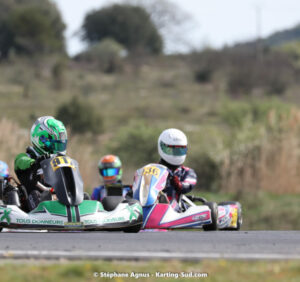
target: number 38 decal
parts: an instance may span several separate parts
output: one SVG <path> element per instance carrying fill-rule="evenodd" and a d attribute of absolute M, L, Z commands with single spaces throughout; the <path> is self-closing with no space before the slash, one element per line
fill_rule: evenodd
<path fill-rule="evenodd" d="M 59 157 L 55 157 L 52 161 L 51 159 L 51 164 L 53 171 L 55 171 L 59 168 L 64 167 L 70 167 L 74 169 L 75 169 L 75 167 L 73 163 L 72 164 L 72 159 L 68 157 L 64 156 L 57 156 Z"/>

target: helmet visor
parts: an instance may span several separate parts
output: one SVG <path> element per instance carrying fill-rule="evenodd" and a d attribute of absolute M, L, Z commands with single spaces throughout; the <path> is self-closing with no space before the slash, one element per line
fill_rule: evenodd
<path fill-rule="evenodd" d="M 187 154 L 187 146 L 175 145 L 168 145 L 162 142 L 160 142 L 160 145 L 163 152 L 168 155 L 177 156 L 182 156 Z"/>
<path fill-rule="evenodd" d="M 104 169 L 100 169 L 100 174 L 104 177 L 108 177 L 115 176 L 119 174 L 120 168 L 102 168 Z"/>
<path fill-rule="evenodd" d="M 54 151 L 55 152 L 62 152 L 66 151 L 67 145 L 67 140 L 49 140 L 51 145 L 50 144 L 50 149 Z"/>
<path fill-rule="evenodd" d="M 47 151 L 51 151 L 55 153 L 58 152 L 62 152 L 66 151 L 67 145 L 67 139 L 62 140 L 58 140 L 42 138 L 40 140 L 42 141 L 47 149 Z"/>

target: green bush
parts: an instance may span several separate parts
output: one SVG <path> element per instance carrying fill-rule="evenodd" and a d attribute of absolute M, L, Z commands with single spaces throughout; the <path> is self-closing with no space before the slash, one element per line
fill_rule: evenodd
<path fill-rule="evenodd" d="M 197 188 L 200 188 L 200 190 L 211 191 L 215 191 L 219 190 L 219 183 L 221 179 L 220 166 L 217 161 L 212 158 L 208 153 L 202 152 L 202 153 L 191 155 L 189 155 L 187 159 L 187 163 L 190 167 L 194 169 L 197 175 Z"/>
<path fill-rule="evenodd" d="M 202 68 L 198 68 L 194 73 L 195 80 L 199 83 L 207 83 L 211 81 L 212 76 L 213 72 L 211 68 L 209 67 L 200 67 Z"/>
<path fill-rule="evenodd" d="M 151 162 L 159 162 L 159 157 L 157 149 L 157 142 L 159 135 L 162 131 L 157 128 L 149 126 L 143 123 L 132 123 L 127 126 L 122 128 L 114 138 L 111 143 L 108 147 L 108 150 L 115 154 L 119 155 L 122 160 L 126 164 L 139 167 Z"/>
<path fill-rule="evenodd" d="M 76 56 L 76 61 L 85 61 L 91 63 L 97 64 L 97 65 L 103 72 L 108 73 L 113 73 L 122 69 L 122 58 L 124 53 L 126 52 L 124 47 L 113 39 L 107 38 L 90 46 L 88 50 Z"/>
<path fill-rule="evenodd" d="M 243 126 L 245 121 L 249 121 L 253 123 L 260 124 L 265 124 L 268 119 L 268 115 L 273 111 L 278 115 L 287 114 L 290 110 L 290 105 L 281 102 L 276 100 L 263 101 L 265 100 L 254 101 L 250 100 L 251 101 L 233 101 L 235 102 L 226 101 L 220 105 L 219 114 L 221 120 L 232 129 L 239 129 Z"/>
<path fill-rule="evenodd" d="M 74 97 L 66 103 L 61 105 L 57 110 L 56 117 L 63 122 L 66 126 L 70 126 L 74 133 L 85 133 L 90 132 L 94 134 L 98 134 L 103 132 L 103 121 L 102 117 L 98 112 L 98 110 L 94 106 L 87 102 L 79 99 L 78 97 Z"/>

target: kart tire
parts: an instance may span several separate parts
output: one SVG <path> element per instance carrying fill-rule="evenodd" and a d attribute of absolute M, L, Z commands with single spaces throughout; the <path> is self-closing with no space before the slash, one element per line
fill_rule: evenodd
<path fill-rule="evenodd" d="M 221 206 L 226 205 L 237 205 L 238 207 L 237 223 L 237 227 L 235 228 L 225 228 L 221 230 L 224 231 L 236 231 L 240 230 L 242 223 L 242 211 L 241 204 L 239 202 L 233 201 L 223 201 L 225 202 L 221 202 L 217 204 Z"/>
<path fill-rule="evenodd" d="M 121 196 L 107 196 L 103 198 L 102 203 L 103 206 L 106 211 L 111 211 L 115 209 L 118 205 L 120 203 L 125 199 Z"/>
<path fill-rule="evenodd" d="M 137 225 L 124 228 L 123 231 L 125 233 L 137 233 L 141 230 L 142 224 L 143 223 L 141 223 L 137 224 Z"/>
<path fill-rule="evenodd" d="M 207 225 L 203 225 L 203 230 L 206 231 L 216 231 L 218 227 L 217 223 L 218 221 L 218 207 L 217 203 L 213 202 L 206 202 L 205 205 L 206 205 L 210 208 L 211 212 L 212 223 L 211 223 Z"/>

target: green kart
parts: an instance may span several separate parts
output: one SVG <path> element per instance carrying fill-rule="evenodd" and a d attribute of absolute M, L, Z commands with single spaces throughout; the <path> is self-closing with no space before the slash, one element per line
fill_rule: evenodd
<path fill-rule="evenodd" d="M 2 196 L 6 189 L 4 181 L 0 182 L 0 200 L 3 200 L 4 204 L 0 204 L 0 230 L 3 228 L 41 230 L 51 230 L 55 231 L 64 230 L 102 230 L 132 232 L 138 232 L 142 226 L 143 218 L 142 208 L 138 201 L 131 199 L 120 202 L 113 210 L 105 208 L 101 202 L 84 199 L 83 184 L 78 167 L 78 162 L 66 156 L 53 155 L 49 158 L 41 162 L 44 178 L 43 183 L 38 183 L 39 190 L 43 190 L 41 201 L 37 207 L 28 213 L 24 211 L 17 205 L 12 205 L 10 201 L 6 202 Z M 16 202 L 20 201 L 17 198 Z"/>

